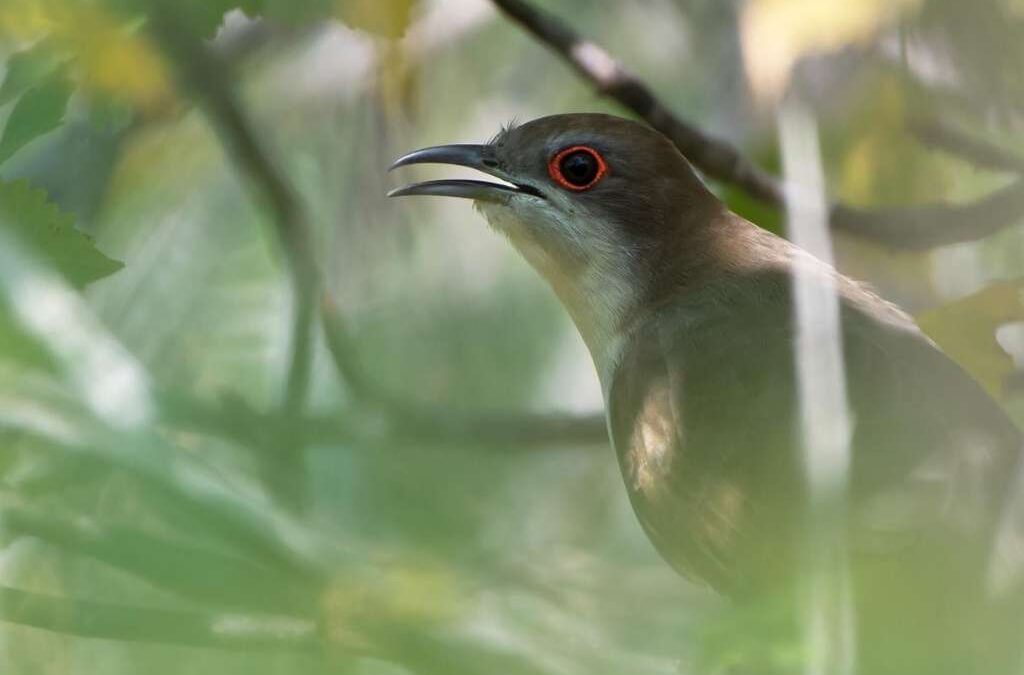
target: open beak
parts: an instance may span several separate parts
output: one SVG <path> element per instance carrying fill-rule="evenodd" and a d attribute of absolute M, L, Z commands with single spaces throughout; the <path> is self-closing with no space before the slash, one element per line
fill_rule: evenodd
<path fill-rule="evenodd" d="M 513 196 L 524 193 L 540 196 L 539 192 L 526 186 L 510 185 L 476 180 L 451 179 L 415 183 L 389 191 L 387 197 L 423 195 L 461 197 L 481 201 L 505 203 Z M 498 163 L 491 145 L 457 144 L 431 147 L 412 152 L 398 159 L 389 167 L 389 171 L 406 165 L 433 163 L 466 166 L 507 181 L 509 177 L 498 168 Z"/>

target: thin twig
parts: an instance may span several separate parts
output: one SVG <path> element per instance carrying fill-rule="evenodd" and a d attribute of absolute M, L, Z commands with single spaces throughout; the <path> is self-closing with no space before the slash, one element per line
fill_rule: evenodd
<path fill-rule="evenodd" d="M 504 451 L 530 451 L 552 446 L 578 445 L 607 447 L 608 437 L 603 413 L 583 414 L 494 413 L 487 414 L 418 408 L 399 401 L 390 400 L 375 407 L 362 404 L 323 414 L 308 414 L 295 421 L 303 430 L 305 438 L 311 445 L 361 447 L 413 444 L 417 447 L 440 446 L 463 443 Z M 166 422 L 180 428 L 208 434 L 246 444 L 253 444 L 258 437 L 275 433 L 272 428 L 281 422 L 276 416 L 259 412 L 237 397 L 225 398 L 220 405 L 212 405 L 189 398 L 166 397 L 161 400 Z"/>
<path fill-rule="evenodd" d="M 710 178 L 737 186 L 754 198 L 772 206 L 784 209 L 785 201 L 780 181 L 752 163 L 733 145 L 710 135 L 671 112 L 643 81 L 628 71 L 600 46 L 582 37 L 559 18 L 522 0 L 492 0 L 497 8 L 567 62 L 601 94 L 614 100 L 666 135 L 694 165 Z M 831 223 L 835 227 L 895 249 L 921 250 L 958 242 L 975 241 L 1019 221 L 1019 206 L 1024 200 L 1024 181 L 970 204 L 960 205 L 937 204 L 875 211 L 834 204 L 831 213 Z M 1016 215 L 1007 211 L 1018 207 Z"/>
<path fill-rule="evenodd" d="M 919 117 L 910 120 L 908 127 L 911 132 L 921 142 L 966 160 L 978 167 L 990 170 L 1017 173 L 1024 173 L 1024 158 L 1018 155 L 940 119 Z"/>

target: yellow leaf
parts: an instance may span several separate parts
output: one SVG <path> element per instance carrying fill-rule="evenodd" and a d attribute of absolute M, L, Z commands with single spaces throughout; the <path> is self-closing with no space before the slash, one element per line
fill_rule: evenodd
<path fill-rule="evenodd" d="M 167 66 L 159 52 L 134 29 L 118 24 L 110 15 L 92 8 L 83 8 L 68 19 L 77 27 L 62 34 L 65 41 L 79 56 L 78 64 L 84 85 L 103 91 L 129 101 L 138 107 L 152 109 L 166 105 L 173 97 Z"/>
<path fill-rule="evenodd" d="M 1004 382 L 1015 369 L 1014 361 L 1002 348 L 996 339 L 996 329 L 1006 324 L 1024 321 L 1024 278 L 997 283 L 967 297 L 919 315 L 917 319 L 922 330 L 930 337 L 951 357 L 974 377 L 996 398 L 1003 399 L 1006 394 Z"/>
<path fill-rule="evenodd" d="M 47 36 L 55 51 L 72 56 L 72 66 L 75 78 L 83 87 L 101 92 L 129 102 L 140 108 L 153 109 L 164 107 L 174 98 L 168 69 L 161 55 L 140 33 L 139 27 L 122 19 L 98 3 L 81 0 L 1 0 L 0 5 L 0 37 L 7 35 L 19 41 L 31 41 Z"/>
<path fill-rule="evenodd" d="M 39 0 L 5 0 L 0 6 L 0 37 L 16 42 L 31 42 L 41 38 L 51 29 L 52 23 L 45 8 Z"/>
<path fill-rule="evenodd" d="M 836 157 L 833 172 L 838 197 L 844 201 L 864 206 L 903 205 L 949 198 L 951 194 L 951 169 L 956 166 L 952 160 L 921 145 L 907 131 L 907 121 L 922 104 L 895 74 L 883 72 L 865 74 L 857 86 L 861 94 L 846 112 L 845 118 L 833 130 L 831 151 Z"/>

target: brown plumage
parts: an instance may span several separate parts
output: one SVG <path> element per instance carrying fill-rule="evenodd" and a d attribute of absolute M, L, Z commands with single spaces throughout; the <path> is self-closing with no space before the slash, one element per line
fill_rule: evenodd
<path fill-rule="evenodd" d="M 848 508 L 840 523 L 849 541 L 857 620 L 859 671 L 863 673 L 921 673 L 1009 672 L 1020 659 L 1017 596 L 992 597 L 989 582 L 995 537 L 1021 457 L 1021 433 L 981 388 L 919 331 L 908 315 L 794 246 L 731 213 L 701 182 L 669 140 L 647 127 L 608 115 L 550 116 L 507 130 L 486 146 L 446 146 L 411 153 L 395 165 L 434 161 L 469 165 L 510 182 L 513 188 L 459 180 L 413 185 L 392 194 L 440 194 L 475 198 L 484 214 L 549 281 L 573 317 L 592 354 L 602 382 L 613 443 L 634 511 L 657 550 L 681 573 L 733 597 L 742 606 L 783 604 L 795 612 L 807 494 L 802 466 L 794 346 L 793 274 L 800 267 L 813 279 L 834 284 L 840 299 L 841 334 L 853 428 Z M 551 164 L 570 149 L 571 163 Z"/>

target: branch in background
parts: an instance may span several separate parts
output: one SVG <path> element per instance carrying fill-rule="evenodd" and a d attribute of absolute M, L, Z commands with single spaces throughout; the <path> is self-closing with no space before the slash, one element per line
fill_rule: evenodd
<path fill-rule="evenodd" d="M 301 428 L 305 440 L 312 445 L 370 447 L 382 444 L 414 444 L 418 447 L 464 443 L 504 450 L 512 448 L 527 450 L 570 444 L 606 447 L 609 441 L 603 413 L 581 415 L 520 413 L 473 414 L 447 410 L 440 412 L 393 402 L 380 404 L 376 410 L 359 405 L 322 415 L 308 415 L 295 421 Z M 238 396 L 226 396 L 215 406 L 190 399 L 165 397 L 162 402 L 166 422 L 177 428 L 213 435 L 246 445 L 256 443 L 259 437 L 274 434 L 274 426 L 280 424 L 280 418 L 254 409 Z"/>
<path fill-rule="evenodd" d="M 321 647 L 319 626 L 313 620 L 288 617 L 261 616 L 136 608 L 123 605 L 60 598 L 0 586 L 0 620 L 80 637 L 213 648 L 224 650 L 248 650 L 260 649 L 312 651 Z"/>
<path fill-rule="evenodd" d="M 314 238 L 293 188 L 271 159 L 238 102 L 226 62 L 189 31 L 165 0 L 154 0 L 151 27 L 166 52 L 173 57 L 183 79 L 194 92 L 217 128 L 229 154 L 247 178 L 255 193 L 266 202 L 273 215 L 276 232 L 287 257 L 293 280 L 296 304 L 292 338 L 292 352 L 284 405 L 287 412 L 296 413 L 304 407 L 311 370 L 311 344 L 316 292 L 319 282 L 313 249 Z"/>
<path fill-rule="evenodd" d="M 230 157 L 246 177 L 253 192 L 265 202 L 271 211 L 277 235 L 287 259 L 292 281 L 294 303 L 291 340 L 291 354 L 281 412 L 287 419 L 301 415 L 308 397 L 312 368 L 316 294 L 320 284 L 313 248 L 314 238 L 293 188 L 271 159 L 239 105 L 227 67 L 222 58 L 191 33 L 175 9 L 165 0 L 153 0 L 149 27 L 158 41 L 177 66 L 182 79 L 193 91 L 216 127 Z M 294 437 L 285 442 L 281 439 L 268 439 L 262 443 L 268 454 L 265 458 L 265 482 L 284 502 L 299 511 L 305 506 L 306 492 L 304 463 L 301 458 L 302 446 Z"/>
<path fill-rule="evenodd" d="M 865 210 L 843 205 L 833 206 L 831 220 L 834 228 L 881 242 L 894 249 L 909 250 L 924 250 L 945 245 L 978 240 L 1020 222 L 1024 209 L 1024 180 L 1019 180 L 976 201 L 964 204 L 947 203 L 913 207 Z"/>
<path fill-rule="evenodd" d="M 922 144 L 929 145 L 970 162 L 978 167 L 990 170 L 1017 173 L 1024 173 L 1024 158 L 940 119 L 918 117 L 910 121 L 908 126 L 911 132 Z"/>
<path fill-rule="evenodd" d="M 583 38 L 558 18 L 521 0 L 492 0 L 499 9 L 565 60 L 602 95 L 609 97 L 633 112 L 671 139 L 685 156 L 710 178 L 737 185 L 759 200 L 777 206 L 782 205 L 784 200 L 782 188 L 777 178 L 763 171 L 748 160 L 732 144 L 711 136 L 692 124 L 673 114 L 643 81 L 628 71 L 600 46 Z"/>
<path fill-rule="evenodd" d="M 710 178 L 737 186 L 754 198 L 772 206 L 784 208 L 785 202 L 780 180 L 752 164 L 733 144 L 713 137 L 672 113 L 643 81 L 628 71 L 600 46 L 583 38 L 559 18 L 522 0 L 492 0 L 498 9 L 566 61 L 601 94 L 614 100 L 666 135 L 693 164 Z M 830 221 L 837 228 L 895 249 L 921 250 L 952 243 L 974 241 L 1018 222 L 1020 212 L 1009 214 L 1007 208 L 1018 208 L 1024 199 L 1024 185 L 1002 190 L 971 204 L 959 205 L 939 204 L 874 211 L 858 209 L 841 204 L 834 204 Z"/>
<path fill-rule="evenodd" d="M 297 307 L 293 337 L 293 353 L 286 398 L 286 416 L 294 421 L 300 420 L 309 380 L 312 356 L 312 328 L 318 296 L 326 344 L 339 376 L 358 402 L 383 414 L 383 425 L 391 436 L 430 442 L 474 441 L 478 442 L 543 444 L 555 442 L 607 443 L 603 416 L 580 417 L 552 415 L 468 416 L 400 401 L 382 390 L 363 372 L 343 318 L 329 292 L 322 288 L 322 276 L 312 243 L 313 237 L 295 192 L 262 145 L 233 92 L 225 65 L 202 43 L 190 35 L 162 0 L 154 0 L 153 30 L 180 67 L 185 80 L 198 95 L 225 142 L 231 157 L 272 211 L 280 241 L 293 273 Z M 279 457 L 277 480 L 287 479 L 300 464 L 294 456 Z M 331 438 L 338 440 L 338 424 L 321 424 L 312 428 L 331 430 Z M 303 422 L 304 440 L 310 440 L 311 429 Z"/>
<path fill-rule="evenodd" d="M 494 445 L 519 445 L 538 446 L 563 443 L 598 444 L 604 446 L 609 442 L 604 414 L 575 415 L 512 413 L 497 415 L 459 413 L 452 410 L 439 410 L 397 399 L 378 388 L 363 371 L 355 357 L 355 348 L 330 297 L 325 295 L 321 307 L 327 347 L 341 375 L 360 402 L 385 411 L 388 417 L 385 425 L 371 421 L 370 425 L 378 437 L 384 435 L 394 440 L 413 440 L 419 443 L 473 442 Z M 360 411 L 343 422 L 339 416 L 306 419 L 304 426 L 312 442 L 329 442 L 339 440 L 339 435 L 367 425 Z"/>

